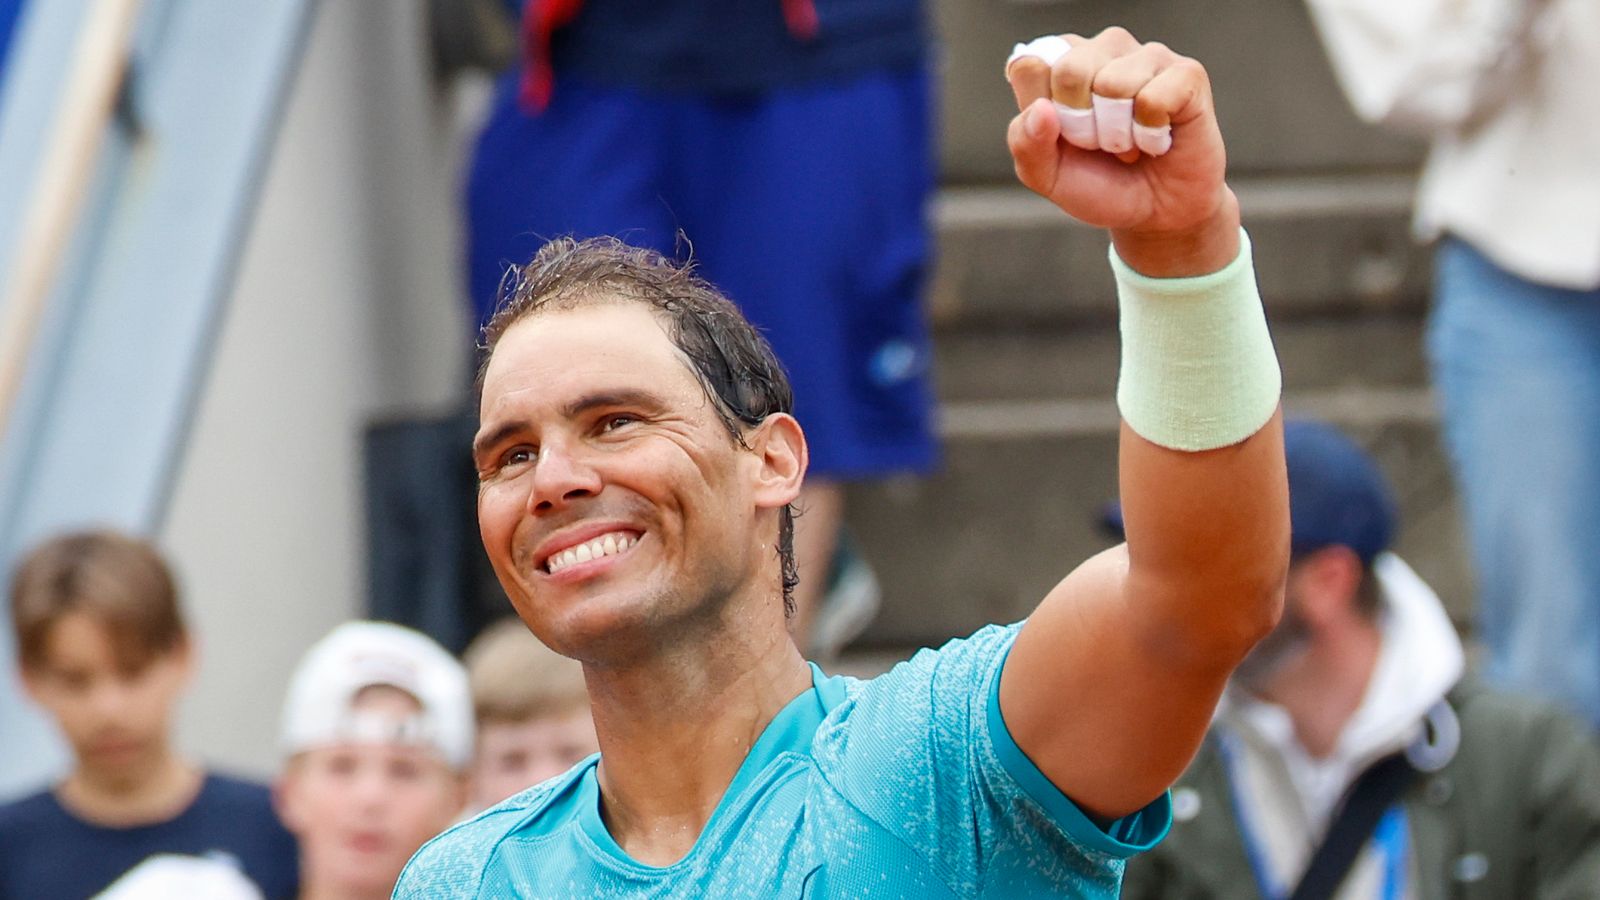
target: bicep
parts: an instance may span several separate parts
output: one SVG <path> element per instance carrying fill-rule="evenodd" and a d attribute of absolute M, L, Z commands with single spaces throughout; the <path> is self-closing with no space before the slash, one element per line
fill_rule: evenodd
<path fill-rule="evenodd" d="M 1001 674 L 1000 710 L 1017 744 L 1052 783 L 1091 815 L 1108 821 L 1132 813 L 1158 797 L 1185 769 L 1201 741 L 1232 666 L 1232 660 L 1216 663 L 1190 652 L 1182 629 L 1149 621 L 1134 604 L 1142 592 L 1131 580 L 1125 544 L 1090 558 L 1057 586 L 1023 628 Z"/>

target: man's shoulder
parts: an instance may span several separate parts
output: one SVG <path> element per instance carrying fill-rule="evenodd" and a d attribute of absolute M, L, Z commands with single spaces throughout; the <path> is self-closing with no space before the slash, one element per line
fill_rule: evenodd
<path fill-rule="evenodd" d="M 283 830 L 272 801 L 270 789 L 262 784 L 233 776 L 207 771 L 201 789 L 184 813 L 170 823 L 173 827 L 210 829 L 225 823 L 231 833 L 238 834 L 251 829 L 264 829 L 274 835 Z"/>
<path fill-rule="evenodd" d="M 924 648 L 880 675 L 862 680 L 846 679 L 848 697 L 855 698 L 860 696 L 909 690 L 924 690 L 928 682 L 937 680 L 971 687 L 964 676 L 989 670 L 995 665 L 997 657 L 1005 656 L 1020 629 L 1022 622 L 1008 625 L 986 625 L 969 636 L 953 638 L 937 648 Z"/>
<path fill-rule="evenodd" d="M 8 832 L 19 833 L 32 830 L 43 824 L 60 818 L 61 810 L 51 791 L 46 789 L 0 804 L 0 833 Z"/>
<path fill-rule="evenodd" d="M 488 862 L 499 845 L 507 836 L 546 812 L 554 799 L 581 778 L 595 763 L 597 757 L 591 757 L 564 774 L 521 792 L 448 829 L 423 845 L 407 864 L 395 889 L 395 897 L 424 897 L 475 896 Z"/>

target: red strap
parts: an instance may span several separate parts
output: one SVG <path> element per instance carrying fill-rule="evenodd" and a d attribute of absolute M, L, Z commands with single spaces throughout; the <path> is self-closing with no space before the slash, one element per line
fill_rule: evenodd
<path fill-rule="evenodd" d="M 793 36 L 803 41 L 809 41 L 816 37 L 820 25 L 814 0 L 782 0 L 782 11 L 788 29 Z"/>
<path fill-rule="evenodd" d="M 550 59 L 551 36 L 555 30 L 574 19 L 582 4 L 582 0 L 529 0 L 524 9 L 522 32 L 524 69 L 519 98 L 522 107 L 531 114 L 542 112 L 549 104 L 554 85 L 554 75 Z"/>

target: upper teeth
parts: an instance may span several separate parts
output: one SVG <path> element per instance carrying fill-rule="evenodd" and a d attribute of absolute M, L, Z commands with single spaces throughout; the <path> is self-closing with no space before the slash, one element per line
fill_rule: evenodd
<path fill-rule="evenodd" d="M 553 574 L 576 563 L 586 562 L 598 558 L 617 554 L 626 550 L 634 543 L 635 539 L 621 533 L 609 533 L 551 555 L 547 563 L 547 570 Z"/>

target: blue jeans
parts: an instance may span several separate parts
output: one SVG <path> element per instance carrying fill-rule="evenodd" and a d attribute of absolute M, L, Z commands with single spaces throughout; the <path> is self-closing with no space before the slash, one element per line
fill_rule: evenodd
<path fill-rule="evenodd" d="M 1436 258 L 1436 305 L 1427 336 L 1435 383 L 1442 397 L 1445 436 L 1463 495 L 1479 585 L 1481 635 L 1489 651 L 1487 676 L 1500 686 L 1553 699 L 1600 728 L 1600 291 L 1563 290 L 1532 283 L 1504 271 L 1460 240 L 1445 239 Z"/>

